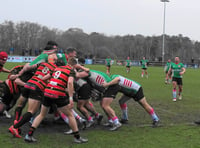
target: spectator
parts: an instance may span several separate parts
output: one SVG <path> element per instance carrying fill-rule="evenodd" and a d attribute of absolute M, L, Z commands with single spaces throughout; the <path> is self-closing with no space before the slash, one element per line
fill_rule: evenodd
<path fill-rule="evenodd" d="M 9 51 L 10 55 L 12 55 L 14 54 L 14 48 L 12 47 L 9 49 L 10 53 Z"/>

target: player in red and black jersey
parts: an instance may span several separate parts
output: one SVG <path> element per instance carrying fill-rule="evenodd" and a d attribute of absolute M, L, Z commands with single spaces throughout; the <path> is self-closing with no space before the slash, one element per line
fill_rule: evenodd
<path fill-rule="evenodd" d="M 14 119 L 17 120 L 18 120 L 21 115 L 21 113 L 26 104 L 28 98 L 25 98 L 21 95 L 23 94 L 25 90 L 24 86 L 29 79 L 33 76 L 37 68 L 37 66 L 35 66 L 35 67 L 25 72 L 20 76 L 15 79 L 16 73 L 14 76 L 14 74 L 10 76 L 9 75 L 9 79 L 15 80 L 14 81 L 17 85 L 19 89 L 20 93 L 20 96 L 17 102 L 17 107 L 15 109 L 15 115 Z M 27 64 L 29 64 L 28 62 Z"/>
<path fill-rule="evenodd" d="M 16 66 L 13 68 L 11 70 L 10 74 L 9 74 L 7 79 L 4 82 L 0 83 L 0 113 L 1 113 L 5 114 L 7 118 L 11 118 L 11 116 L 8 112 L 15 104 L 18 98 L 19 98 L 20 92 L 18 85 L 13 81 L 15 80 L 8 79 L 13 75 L 17 74 L 23 67 L 21 64 L 20 66 Z"/>
<path fill-rule="evenodd" d="M 34 75 L 24 86 L 25 90 L 23 94 L 22 93 L 23 97 L 28 98 L 28 109 L 27 111 L 22 117 L 19 121 L 14 121 L 14 125 L 12 125 L 9 129 L 12 134 L 19 138 L 21 137 L 18 133 L 14 132 L 18 130 L 16 130 L 30 120 L 39 108 L 43 97 L 43 92 L 46 86 L 46 82 L 43 79 L 43 77 L 49 73 L 52 73 L 53 71 L 57 66 L 53 63 L 41 63 L 37 69 Z"/>
<path fill-rule="evenodd" d="M 69 126 L 72 128 L 74 137 L 74 142 L 79 143 L 87 142 L 88 140 L 81 137 L 79 133 L 77 124 L 72 112 L 72 109 L 74 105 L 73 100 L 73 96 L 74 88 L 73 83 L 75 75 L 75 73 L 73 69 L 77 62 L 75 58 L 70 58 L 68 62 L 67 66 L 63 66 L 56 68 L 52 74 L 52 77 L 49 82 L 44 92 L 44 101 L 43 101 L 40 114 L 37 116 L 33 122 L 32 126 L 30 129 L 28 134 L 26 135 L 25 140 L 29 142 L 35 142 L 36 140 L 37 139 L 33 138 L 33 134 L 36 128 L 37 128 L 48 112 L 49 107 L 53 104 L 56 104 L 59 110 L 69 117 Z M 68 96 L 66 93 L 66 87 L 68 90 Z"/>

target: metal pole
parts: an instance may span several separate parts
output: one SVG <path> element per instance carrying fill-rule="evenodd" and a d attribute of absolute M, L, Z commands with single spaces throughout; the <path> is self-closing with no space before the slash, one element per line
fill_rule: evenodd
<path fill-rule="evenodd" d="M 164 60 L 165 48 L 165 12 L 166 8 L 166 4 L 164 1 L 164 10 L 163 23 L 163 38 L 162 51 L 162 61 L 164 64 Z"/>
<path fill-rule="evenodd" d="M 164 60 L 165 56 L 164 58 L 165 54 L 165 20 L 166 6 L 166 2 L 169 2 L 169 0 L 159 0 L 164 3 L 164 10 L 163 23 L 163 37 L 162 50 L 162 63 L 164 63 Z"/>

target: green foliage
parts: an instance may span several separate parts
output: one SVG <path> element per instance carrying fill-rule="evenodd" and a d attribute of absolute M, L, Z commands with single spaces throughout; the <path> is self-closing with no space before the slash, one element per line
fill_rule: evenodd
<path fill-rule="evenodd" d="M 200 146 L 199 136 L 200 132 L 199 127 L 194 125 L 193 121 L 199 119 L 200 104 L 199 93 L 199 69 L 187 69 L 183 79 L 183 100 L 175 102 L 172 101 L 172 84 L 165 84 L 164 82 L 165 74 L 162 67 L 148 67 L 149 78 L 141 78 L 141 67 L 131 67 L 131 71 L 128 75 L 126 72 L 125 66 L 111 66 L 111 74 L 120 74 L 125 76 L 138 82 L 143 86 L 145 95 L 149 104 L 151 104 L 160 118 L 160 127 L 156 128 L 151 128 L 151 118 L 138 103 L 133 100 L 128 101 L 129 117 L 129 124 L 122 126 L 117 132 L 109 132 L 106 127 L 100 126 L 83 131 L 81 131 L 81 135 L 89 139 L 88 143 L 79 145 L 72 143 L 72 136 L 67 136 L 62 133 L 67 129 L 66 125 L 59 127 L 63 129 L 53 130 L 52 126 L 60 126 L 56 124 L 49 126 L 41 127 L 36 131 L 35 136 L 39 141 L 37 144 L 30 144 L 24 143 L 23 139 L 13 138 L 8 132 L 8 127 L 12 124 L 1 124 L 2 123 L 7 122 L 0 118 L 0 143 L 7 148 L 30 147 L 55 148 L 69 147 L 80 148 L 78 147 L 85 148 L 91 147 L 98 148 L 106 147 L 113 148 L 124 148 L 128 147 L 141 148 L 183 148 L 195 148 Z M 120 119 L 121 112 L 118 103 L 119 94 L 112 104 L 112 106 Z M 85 65 L 90 68 L 101 71 L 106 72 L 106 67 L 103 65 Z M 103 113 L 98 101 L 93 103 L 99 112 Z M 13 67 L 13 64 L 7 63 L 6 68 Z M 106 120 L 106 115 L 104 114 L 104 123 Z M 0 75 L 2 80 L 2 72 Z"/>

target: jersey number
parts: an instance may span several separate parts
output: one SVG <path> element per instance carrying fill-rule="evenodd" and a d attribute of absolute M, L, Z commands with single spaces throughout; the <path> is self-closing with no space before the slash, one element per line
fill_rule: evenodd
<path fill-rule="evenodd" d="M 58 79 L 61 73 L 61 71 L 56 71 L 54 77 L 56 79 Z"/>

